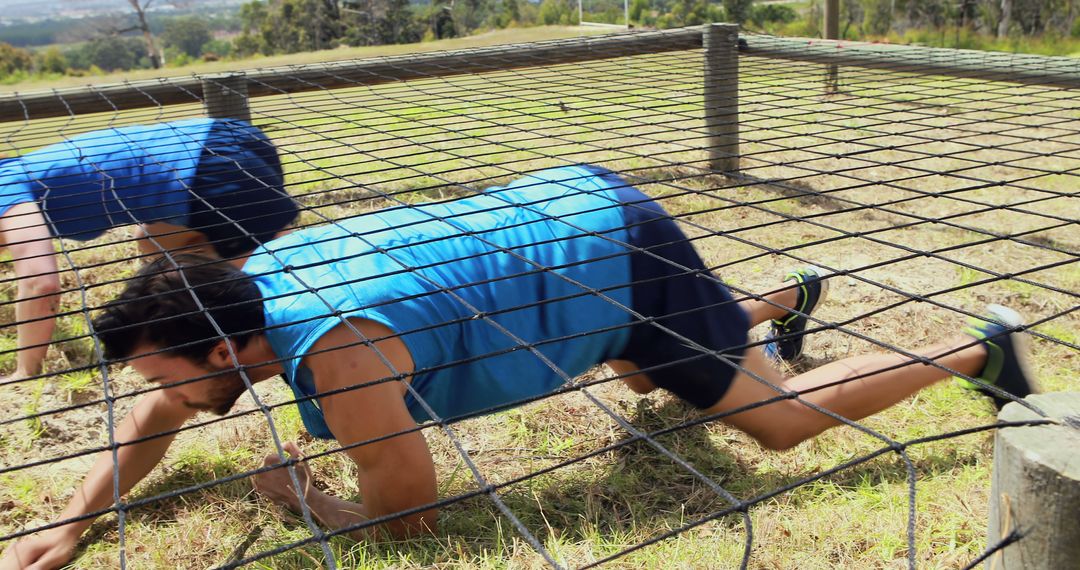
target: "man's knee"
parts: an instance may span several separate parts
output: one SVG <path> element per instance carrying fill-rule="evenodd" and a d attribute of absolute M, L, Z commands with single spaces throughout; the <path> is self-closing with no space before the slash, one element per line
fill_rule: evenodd
<path fill-rule="evenodd" d="M 621 376 L 624 383 L 630 390 L 638 394 L 649 394 L 658 388 L 645 373 L 639 373 L 639 368 L 633 362 L 622 360 L 610 360 L 605 363 L 618 375 Z"/>
<path fill-rule="evenodd" d="M 805 423 L 800 420 L 807 408 L 795 401 L 784 399 L 728 417 L 722 418 L 725 422 L 752 437 L 764 448 L 775 451 L 783 451 L 793 448 L 813 435 L 801 426 Z"/>
<path fill-rule="evenodd" d="M 653 383 L 648 378 L 641 375 L 624 378 L 623 381 L 630 390 L 638 394 L 648 394 L 656 390 L 657 386 Z"/>
<path fill-rule="evenodd" d="M 785 451 L 795 447 L 807 439 L 804 435 L 793 430 L 786 429 L 782 426 L 766 430 L 762 433 L 756 434 L 751 434 L 760 445 L 765 448 L 774 451 Z"/>

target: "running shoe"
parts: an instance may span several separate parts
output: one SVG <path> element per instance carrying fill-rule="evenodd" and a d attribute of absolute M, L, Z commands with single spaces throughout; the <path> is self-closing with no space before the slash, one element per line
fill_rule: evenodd
<path fill-rule="evenodd" d="M 993 386 L 1019 399 L 1039 390 L 1028 371 L 1026 360 L 1027 353 L 1023 335 L 1017 331 L 1024 324 L 1020 314 L 1014 310 L 1000 305 L 992 304 L 987 307 L 987 316 L 981 319 L 970 319 L 968 327 L 964 329 L 964 333 L 982 342 L 987 350 L 987 359 L 983 370 L 975 377 L 986 385 L 983 385 L 962 379 L 958 379 L 962 387 L 980 392 L 992 398 L 998 410 L 1012 400 L 995 392 L 986 386 Z"/>
<path fill-rule="evenodd" d="M 771 328 L 765 339 L 769 341 L 765 346 L 765 354 L 775 360 L 792 361 L 801 355 L 803 349 L 804 333 L 808 322 L 807 315 L 811 314 L 827 297 L 829 283 L 825 276 L 825 271 L 817 267 L 809 266 L 791 272 L 785 275 L 784 282 L 795 281 L 798 285 L 795 309 L 782 318 L 772 320 Z"/>

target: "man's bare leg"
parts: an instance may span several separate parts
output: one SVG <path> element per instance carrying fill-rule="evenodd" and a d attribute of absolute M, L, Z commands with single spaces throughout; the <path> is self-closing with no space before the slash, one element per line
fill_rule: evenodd
<path fill-rule="evenodd" d="M 798 293 L 797 284 L 791 284 L 788 288 L 772 293 L 760 295 L 761 299 L 751 298 L 741 301 L 738 305 L 750 316 L 750 327 L 769 320 L 782 318 L 787 315 L 796 302 Z M 636 365 L 629 361 L 623 360 L 611 360 L 606 363 L 618 375 L 627 375 L 621 380 L 634 392 L 640 394 L 648 394 L 656 389 L 655 385 L 646 374 L 634 374 L 638 369 Z"/>
<path fill-rule="evenodd" d="M 800 398 L 848 419 L 858 420 L 892 406 L 918 391 L 950 376 L 949 372 L 937 366 L 923 364 L 900 354 L 888 353 L 853 357 L 837 361 L 793 377 L 786 378 L 771 366 L 759 347 L 749 347 L 741 364 L 744 370 L 737 372 L 730 388 L 721 400 L 704 412 L 708 414 L 725 412 L 776 397 L 781 393 L 750 375 L 748 371 L 786 392 L 801 392 Z M 751 435 L 768 449 L 788 449 L 841 422 L 794 400 L 785 399 L 722 418 L 728 423 Z M 970 376 L 978 375 L 985 365 L 986 349 L 982 344 L 973 344 L 972 337 L 960 336 L 950 341 L 910 352 L 932 360 L 941 366 Z"/>
<path fill-rule="evenodd" d="M 758 295 L 763 299 L 749 298 L 742 301 L 738 305 L 750 316 L 750 326 L 752 327 L 764 322 L 775 319 L 780 319 L 788 315 L 796 304 L 798 292 L 798 284 L 790 284 L 788 288 L 772 293 L 764 295 Z"/>
<path fill-rule="evenodd" d="M 37 203 L 29 202 L 13 205 L 0 219 L 0 249 L 6 249 L 10 252 L 17 279 L 15 314 L 17 341 L 16 369 L 11 376 L 0 378 L 0 382 L 40 375 L 55 326 L 55 316 L 59 305 L 61 286 L 52 235 Z"/>
<path fill-rule="evenodd" d="M 647 394 L 657 389 L 657 387 L 646 374 L 642 373 L 635 374 L 639 369 L 633 362 L 625 360 L 610 360 L 605 363 L 618 375 L 623 376 L 622 380 L 629 389 L 638 394 Z"/>

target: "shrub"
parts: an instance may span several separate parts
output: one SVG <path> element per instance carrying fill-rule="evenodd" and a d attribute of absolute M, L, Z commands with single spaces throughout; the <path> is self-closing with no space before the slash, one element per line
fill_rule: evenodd
<path fill-rule="evenodd" d="M 30 69 L 33 61 L 30 52 L 24 49 L 15 47 L 7 43 L 0 42 L 0 75 L 7 76 L 19 71 L 26 71 Z"/>
<path fill-rule="evenodd" d="M 766 23 L 787 23 L 795 21 L 798 17 L 797 13 L 791 6 L 776 4 L 764 4 L 766 5 L 754 6 L 751 12 L 751 21 L 758 27 L 764 27 Z"/>

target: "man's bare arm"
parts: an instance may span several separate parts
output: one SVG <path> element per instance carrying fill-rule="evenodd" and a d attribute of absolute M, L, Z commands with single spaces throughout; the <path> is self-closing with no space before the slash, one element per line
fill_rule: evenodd
<path fill-rule="evenodd" d="M 342 447 L 409 430 L 417 426 L 403 402 L 404 388 L 401 380 L 378 381 L 391 376 L 410 373 L 413 365 L 409 354 L 403 343 L 397 338 L 380 341 L 374 349 L 367 346 L 346 346 L 357 342 L 358 338 L 348 327 L 338 326 L 320 339 L 313 348 L 314 354 L 303 361 L 312 371 L 317 389 L 321 392 L 363 386 L 319 399 L 326 421 Z M 306 469 L 299 470 L 305 499 L 315 516 L 325 525 L 334 529 L 432 503 L 437 499 L 435 471 L 430 452 L 421 433 L 414 431 L 384 440 L 352 447 L 346 451 L 358 466 L 358 477 L 363 503 L 354 503 L 330 496 L 307 483 Z M 379 526 L 397 538 L 421 531 L 434 532 L 438 509 L 427 509 L 397 519 Z M 260 490 L 297 511 L 298 504 L 285 470 L 276 470 L 256 481 Z M 393 335 L 389 329 L 372 321 L 352 320 L 367 338 L 380 338 Z M 352 533 L 356 539 L 363 539 L 372 529 Z M 280 461 L 271 455 L 265 462 L 269 466 Z M 347 347 L 320 353 L 316 351 L 343 346 Z M 298 453 L 294 446 L 289 453 Z M 392 371 L 384 359 L 390 362 Z"/>
<path fill-rule="evenodd" d="M 27 568 L 38 569 L 57 568 L 68 562 L 81 534 L 93 523 L 93 518 L 88 518 L 26 537 L 8 548 L 0 562 L 0 569 Z M 117 427 L 115 438 L 120 444 L 181 427 L 196 411 L 168 398 L 161 390 L 144 395 L 131 412 Z M 113 504 L 114 495 L 112 451 L 105 451 L 99 454 L 80 487 L 56 520 L 65 520 L 100 510 Z M 120 447 L 117 451 L 120 477 L 120 494 L 125 494 L 148 474 L 161 460 L 175 436 L 167 435 L 132 445 Z"/>

